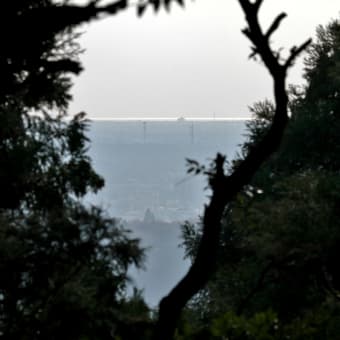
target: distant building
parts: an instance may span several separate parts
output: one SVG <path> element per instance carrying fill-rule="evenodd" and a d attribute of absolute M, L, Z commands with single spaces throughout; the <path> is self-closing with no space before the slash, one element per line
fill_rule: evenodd
<path fill-rule="evenodd" d="M 149 223 L 150 224 L 155 223 L 156 220 L 154 215 L 149 208 L 148 208 L 145 213 L 143 222 L 145 223 Z"/>

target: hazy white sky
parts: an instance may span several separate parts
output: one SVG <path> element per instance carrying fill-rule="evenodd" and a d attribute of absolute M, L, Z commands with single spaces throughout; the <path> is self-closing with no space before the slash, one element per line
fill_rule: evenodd
<path fill-rule="evenodd" d="M 272 97 L 271 80 L 263 66 L 248 59 L 250 44 L 240 31 L 245 25 L 244 17 L 237 0 L 188 0 L 185 11 L 175 4 L 170 14 L 164 12 L 154 15 L 151 9 L 140 19 L 136 18 L 135 9 L 95 22 L 83 27 L 84 34 L 80 43 L 86 50 L 82 57 L 85 70 L 75 81 L 73 92 L 74 99 L 70 107 L 70 114 L 85 111 L 92 117 L 179 117 L 209 117 L 248 116 L 248 106 L 256 101 Z M 310 37 L 314 37 L 316 25 L 327 24 L 331 18 L 339 18 L 340 4 L 338 0 L 265 0 L 261 10 L 262 27 L 268 27 L 272 18 L 284 10 L 288 15 L 274 37 L 274 47 L 289 47 L 301 43 Z M 290 71 L 289 82 L 301 83 L 302 66 L 300 62 Z"/>

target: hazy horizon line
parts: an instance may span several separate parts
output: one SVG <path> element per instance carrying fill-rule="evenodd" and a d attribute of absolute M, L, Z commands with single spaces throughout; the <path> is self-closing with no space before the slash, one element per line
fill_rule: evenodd
<path fill-rule="evenodd" d="M 250 120 L 253 118 L 249 117 L 88 117 L 86 118 L 92 121 L 169 121 L 176 122 L 176 121 L 180 122 L 191 121 L 191 122 L 196 121 L 212 121 L 210 122 L 217 121 L 243 121 Z"/>

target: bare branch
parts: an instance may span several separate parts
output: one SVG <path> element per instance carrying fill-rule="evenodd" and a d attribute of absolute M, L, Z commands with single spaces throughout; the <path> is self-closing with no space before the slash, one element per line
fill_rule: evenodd
<path fill-rule="evenodd" d="M 312 40 L 313 39 L 309 39 L 304 43 L 302 44 L 298 47 L 293 47 L 290 52 L 291 52 L 289 57 L 288 58 L 285 63 L 285 67 L 288 68 L 292 66 L 296 58 L 311 44 Z"/>
<path fill-rule="evenodd" d="M 18 38 L 22 37 L 23 40 L 27 39 L 32 40 L 33 38 L 37 40 L 43 39 L 48 35 L 53 35 L 66 29 L 64 28 L 74 27 L 96 19 L 103 14 L 113 15 L 128 8 L 128 0 L 117 0 L 119 1 L 114 1 L 104 6 L 99 6 L 97 1 L 92 1 L 83 6 L 77 5 L 56 5 L 48 7 L 38 7 L 31 10 L 24 16 L 20 20 L 20 25 L 26 28 L 24 32 L 20 32 L 21 36 L 18 34 Z M 44 30 L 40 29 L 44 26 Z"/>
<path fill-rule="evenodd" d="M 255 4 L 254 2 L 254 7 L 257 12 L 258 12 L 260 7 L 262 4 L 263 0 L 256 0 Z"/>
<path fill-rule="evenodd" d="M 253 13 L 257 15 L 261 6 L 263 2 L 263 0 L 257 0 L 254 2 L 252 2 L 248 0 L 239 0 L 240 4 L 241 5 L 244 12 L 249 11 L 249 10 L 253 12 Z"/>
<path fill-rule="evenodd" d="M 269 28 L 265 36 L 269 41 L 270 36 L 278 29 L 281 22 L 287 15 L 286 13 L 282 13 L 276 17 L 272 24 Z"/>

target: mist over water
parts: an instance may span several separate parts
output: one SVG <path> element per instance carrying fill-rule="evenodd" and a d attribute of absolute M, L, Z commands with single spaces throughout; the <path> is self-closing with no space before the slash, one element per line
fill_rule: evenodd
<path fill-rule="evenodd" d="M 144 289 L 146 301 L 154 307 L 163 295 L 183 276 L 189 265 L 188 261 L 183 261 L 183 250 L 178 247 L 180 241 L 180 224 L 186 220 L 197 221 L 201 213 L 210 193 L 205 189 L 207 185 L 206 178 L 200 175 L 196 176 L 187 173 L 186 158 L 194 159 L 207 166 L 218 152 L 225 154 L 230 161 L 235 155 L 239 145 L 244 139 L 245 121 L 189 121 L 93 121 L 88 134 L 91 141 L 90 154 L 97 172 L 105 178 L 105 187 L 98 195 L 89 195 L 88 200 L 104 207 L 111 216 L 120 218 L 127 227 L 133 231 L 133 235 L 142 239 L 142 246 L 150 247 L 147 253 L 146 271 L 131 270 L 131 273 L 138 287 Z"/>

